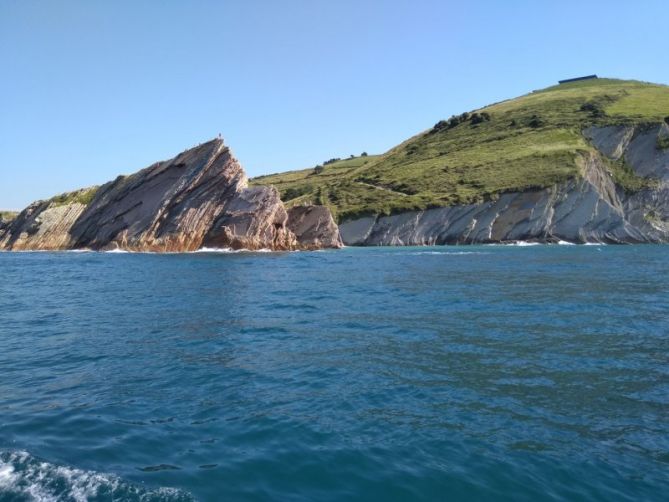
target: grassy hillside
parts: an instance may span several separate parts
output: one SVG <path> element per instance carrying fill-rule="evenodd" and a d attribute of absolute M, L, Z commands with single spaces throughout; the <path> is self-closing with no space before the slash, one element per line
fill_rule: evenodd
<path fill-rule="evenodd" d="M 580 133 L 587 125 L 622 124 L 660 122 L 669 116 L 669 87 L 633 81 L 598 79 L 559 85 L 489 106 L 445 120 L 379 156 L 358 157 L 323 166 L 322 170 L 308 169 L 255 178 L 251 184 L 275 185 L 289 204 L 314 203 L 329 205 L 341 222 L 364 214 L 388 214 L 401 211 L 484 201 L 506 191 L 548 186 L 579 175 L 578 156 L 592 148 Z M 637 177 L 624 164 L 611 162 L 610 167 L 616 181 L 630 191 L 641 188 L 648 182 Z"/>

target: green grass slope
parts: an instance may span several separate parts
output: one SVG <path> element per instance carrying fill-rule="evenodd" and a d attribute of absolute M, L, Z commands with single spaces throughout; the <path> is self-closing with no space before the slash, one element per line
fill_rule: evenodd
<path fill-rule="evenodd" d="M 410 210 L 479 202 L 495 197 L 504 192 L 545 187 L 580 175 L 578 157 L 592 149 L 580 132 L 589 125 L 659 123 L 669 116 L 669 87 L 633 81 L 597 79 L 559 85 L 489 106 L 443 121 L 379 156 L 357 157 L 325 165 L 322 170 L 308 169 L 259 177 L 250 181 L 254 185 L 275 185 L 288 205 L 307 203 L 325 204 L 331 208 L 340 222 L 367 214 L 388 214 Z M 628 190 L 638 190 L 649 182 L 636 176 L 621 162 L 609 162 L 615 181 Z"/>

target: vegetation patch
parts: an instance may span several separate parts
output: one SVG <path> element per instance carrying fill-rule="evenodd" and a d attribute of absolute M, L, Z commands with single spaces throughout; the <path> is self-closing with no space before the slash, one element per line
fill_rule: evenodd
<path fill-rule="evenodd" d="M 87 205 L 93 200 L 99 188 L 98 186 L 88 188 L 79 190 L 58 195 L 50 199 L 51 207 L 57 207 L 77 203 Z"/>
<path fill-rule="evenodd" d="M 607 167 L 615 183 L 628 193 L 633 193 L 644 189 L 657 187 L 660 182 L 656 179 L 639 176 L 629 164 L 625 162 L 624 158 L 616 161 L 601 156 Z"/>
<path fill-rule="evenodd" d="M 657 142 L 657 148 L 661 150 L 665 150 L 669 149 L 669 135 L 665 136 L 662 136 L 658 137 Z"/>
<path fill-rule="evenodd" d="M 17 217 L 19 213 L 18 212 L 10 211 L 0 211 L 0 222 L 8 222 L 13 220 Z"/>
<path fill-rule="evenodd" d="M 330 207 L 339 222 L 369 214 L 384 214 L 485 201 L 505 192 L 543 188 L 581 175 L 576 158 L 594 149 L 582 136 L 582 130 L 589 126 L 660 123 L 669 115 L 669 87 L 632 81 L 597 79 L 559 85 L 439 121 L 430 129 L 413 137 L 382 155 L 333 161 L 317 173 L 310 169 L 259 177 L 252 180 L 253 185 L 275 185 L 289 205 L 309 203 L 324 204 Z M 615 181 L 626 190 L 639 190 L 655 182 L 638 176 L 627 165 L 611 163 L 610 169 Z"/>

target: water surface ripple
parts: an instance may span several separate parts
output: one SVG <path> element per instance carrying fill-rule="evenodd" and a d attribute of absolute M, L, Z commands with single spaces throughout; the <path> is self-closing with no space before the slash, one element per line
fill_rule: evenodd
<path fill-rule="evenodd" d="M 203 500 L 661 500 L 669 491 L 669 247 L 534 246 L 530 247 L 479 246 L 471 247 L 345 249 L 337 252 L 208 254 L 0 253 L 0 500 L 60 499 Z"/>

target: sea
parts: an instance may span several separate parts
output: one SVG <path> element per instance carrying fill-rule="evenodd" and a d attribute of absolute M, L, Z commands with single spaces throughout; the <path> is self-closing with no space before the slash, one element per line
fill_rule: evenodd
<path fill-rule="evenodd" d="M 67 252 L 0 253 L 0 500 L 277 501 L 492 501 L 661 501 L 669 497 L 669 246 L 490 245 L 441 247 L 359 248 L 314 252 L 258 253 L 209 250 L 187 254 Z"/>

